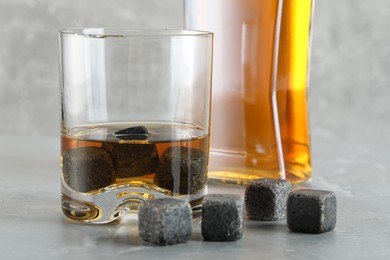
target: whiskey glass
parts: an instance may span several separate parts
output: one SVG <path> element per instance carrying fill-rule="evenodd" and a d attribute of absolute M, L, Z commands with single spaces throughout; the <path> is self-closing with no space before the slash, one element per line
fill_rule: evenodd
<path fill-rule="evenodd" d="M 146 199 L 166 197 L 174 197 L 191 202 L 195 218 L 199 216 L 201 201 L 207 190 L 207 174 L 210 120 L 211 84 L 213 33 L 200 31 L 157 29 L 110 28 L 78 28 L 59 31 L 60 59 L 61 140 L 61 207 L 66 218 L 74 222 L 97 223 L 105 223 L 113 221 L 126 212 L 137 211 L 139 203 Z"/>

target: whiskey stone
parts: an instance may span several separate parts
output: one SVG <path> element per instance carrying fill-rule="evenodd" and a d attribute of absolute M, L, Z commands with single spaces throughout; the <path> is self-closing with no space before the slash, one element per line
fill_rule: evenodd
<path fill-rule="evenodd" d="M 155 178 L 155 183 L 160 187 L 171 191 L 175 193 L 186 194 L 193 194 L 201 190 L 206 185 L 207 177 L 206 173 L 207 163 L 207 155 L 202 151 L 197 149 L 178 146 L 174 146 L 165 150 L 161 156 L 160 159 Z"/>
<path fill-rule="evenodd" d="M 192 231 L 192 210 L 190 205 L 188 202 L 172 198 L 163 198 L 157 199 L 148 200 L 141 204 L 138 211 L 139 223 L 139 233 L 142 240 L 158 245 L 171 245 L 179 243 L 185 243 L 190 239 Z"/>
<path fill-rule="evenodd" d="M 201 229 L 204 240 L 213 241 L 235 241 L 240 239 L 243 233 L 244 211 L 244 201 L 241 196 L 229 194 L 210 194 L 203 197 L 202 214 L 202 225 Z"/>
<path fill-rule="evenodd" d="M 292 192 L 288 197 L 287 206 L 287 225 L 290 230 L 295 232 L 312 233 L 324 233 L 333 230 L 336 224 L 337 203 L 335 193 L 329 191 L 313 190 L 300 190 Z"/>
<path fill-rule="evenodd" d="M 134 126 L 136 127 L 132 127 L 120 130 L 114 133 L 114 136 L 119 139 L 122 140 L 146 140 L 148 137 L 149 133 L 145 127 L 143 126 Z"/>
<path fill-rule="evenodd" d="M 118 143 L 113 145 L 111 152 L 112 157 L 116 173 L 117 178 L 125 178 L 136 177 L 149 174 L 155 173 L 158 164 L 159 158 L 157 149 L 155 144 L 128 144 Z"/>
<path fill-rule="evenodd" d="M 245 198 L 246 208 L 247 214 L 250 219 L 266 221 L 271 221 L 284 219 L 286 215 L 286 203 L 288 195 L 292 190 L 291 184 L 285 180 L 273 179 L 263 178 L 265 179 L 258 179 L 253 181 L 246 187 L 245 194 Z"/>
<path fill-rule="evenodd" d="M 62 162 L 63 166 L 63 174 L 64 180 L 71 189 L 81 192 L 87 192 L 108 186 L 114 183 L 116 178 L 112 160 L 108 152 L 99 147 L 81 147 L 83 148 L 78 148 L 66 150 L 63 154 Z"/>

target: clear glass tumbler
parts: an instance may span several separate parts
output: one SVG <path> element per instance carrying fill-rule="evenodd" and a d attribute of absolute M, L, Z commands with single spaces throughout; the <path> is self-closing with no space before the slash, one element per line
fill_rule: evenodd
<path fill-rule="evenodd" d="M 112 28 L 65 29 L 59 33 L 60 51 L 61 136 L 62 204 L 63 213 L 68 219 L 76 222 L 105 223 L 112 221 L 128 211 L 137 210 L 140 202 L 145 199 L 172 196 L 191 202 L 194 212 L 194 217 L 198 216 L 202 198 L 207 193 L 207 170 L 208 160 L 213 34 L 209 32 L 180 30 Z"/>

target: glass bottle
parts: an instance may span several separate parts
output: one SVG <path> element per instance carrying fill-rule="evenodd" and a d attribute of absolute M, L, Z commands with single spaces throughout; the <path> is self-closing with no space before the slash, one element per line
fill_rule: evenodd
<path fill-rule="evenodd" d="M 209 30 L 215 32 L 214 51 L 213 84 L 209 178 L 216 181 L 240 184 L 244 184 L 251 180 L 264 177 L 286 179 L 296 184 L 305 181 L 311 177 L 311 160 L 307 101 L 308 73 L 311 23 L 313 4 L 313 0 L 291 0 L 287 1 L 277 0 L 185 0 L 185 8 L 186 26 L 191 29 Z"/>

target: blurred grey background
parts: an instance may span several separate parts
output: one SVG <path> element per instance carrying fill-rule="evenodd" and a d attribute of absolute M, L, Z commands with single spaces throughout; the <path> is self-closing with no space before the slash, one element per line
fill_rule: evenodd
<path fill-rule="evenodd" d="M 35 0 L 0 0 L 0 134 L 7 135 L 20 134 L 54 136 L 59 135 L 59 95 L 57 31 L 63 28 L 76 27 L 160 27 L 179 28 L 183 27 L 183 0 L 118 0 L 114 1 L 96 0 L 69 0 L 65 1 Z M 384 122 L 390 120 L 390 0 L 316 0 L 312 49 L 310 89 L 309 94 L 312 137 L 314 146 L 317 138 L 333 138 L 337 132 L 337 138 L 353 140 L 356 136 L 370 138 L 384 137 L 388 135 Z"/>

